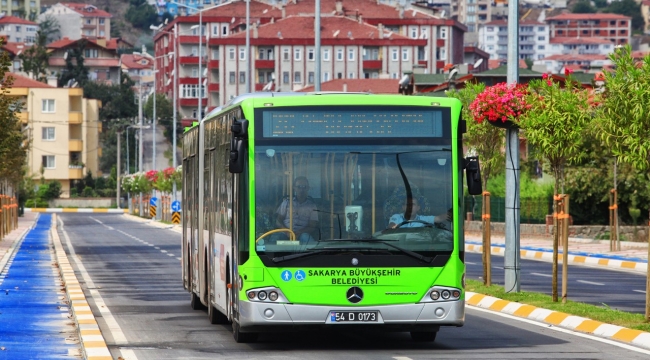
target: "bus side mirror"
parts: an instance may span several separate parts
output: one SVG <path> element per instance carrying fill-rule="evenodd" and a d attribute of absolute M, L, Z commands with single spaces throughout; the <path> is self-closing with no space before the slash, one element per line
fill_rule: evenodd
<path fill-rule="evenodd" d="M 231 127 L 232 134 L 229 161 L 229 173 L 242 173 L 244 169 L 245 151 L 246 140 L 248 136 L 248 121 L 244 119 L 239 121 L 235 119 Z"/>
<path fill-rule="evenodd" d="M 468 191 L 470 195 L 482 195 L 482 190 L 479 161 L 477 156 L 472 157 L 467 157 L 465 160 L 465 167 L 467 182 Z"/>

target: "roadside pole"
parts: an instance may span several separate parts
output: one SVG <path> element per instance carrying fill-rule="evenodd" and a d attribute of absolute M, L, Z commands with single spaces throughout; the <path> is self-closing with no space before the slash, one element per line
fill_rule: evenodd
<path fill-rule="evenodd" d="M 121 138 L 122 130 L 118 128 L 117 133 L 117 159 L 116 180 L 117 186 L 116 193 L 117 209 L 121 208 L 120 202 L 121 194 L 120 174 L 121 162 Z"/>
<path fill-rule="evenodd" d="M 566 303 L 567 299 L 568 275 L 568 246 L 570 214 L 569 211 L 569 194 L 564 194 L 563 207 L 564 213 L 562 217 L 563 223 L 563 235 L 562 239 L 563 243 L 562 282 L 562 303 Z"/>

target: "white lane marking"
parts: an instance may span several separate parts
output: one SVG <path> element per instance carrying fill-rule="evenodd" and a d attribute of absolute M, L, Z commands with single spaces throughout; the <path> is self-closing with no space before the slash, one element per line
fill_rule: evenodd
<path fill-rule="evenodd" d="M 603 286 L 606 284 L 602 283 L 594 282 L 583 280 L 577 280 L 577 282 L 578 282 L 591 285 Z"/>
<path fill-rule="evenodd" d="M 546 277 L 552 277 L 552 275 L 550 274 L 545 274 L 533 272 L 529 274 L 531 274 L 532 275 Z"/>
<path fill-rule="evenodd" d="M 647 292 L 643 290 L 634 290 L 632 291 L 637 292 L 645 294 Z"/>
<path fill-rule="evenodd" d="M 650 355 L 650 350 L 647 350 L 623 343 L 575 331 L 555 326 L 549 326 L 549 324 L 536 321 L 524 318 L 516 317 L 516 316 L 487 309 L 476 307 L 472 305 L 466 305 L 466 308 L 473 310 L 484 312 L 514 320 L 528 323 L 529 324 L 538 326 L 550 330 L 566 333 L 576 336 L 581 337 L 619 347 L 629 350 Z"/>
<path fill-rule="evenodd" d="M 119 325 L 106 305 L 101 295 L 94 284 L 89 274 L 86 270 L 83 264 L 78 258 L 67 233 L 64 229 L 64 224 L 61 216 L 57 218 L 60 224 L 59 227 L 64 236 L 70 256 L 76 265 L 89 290 L 90 295 L 99 311 L 102 315 L 104 321 L 108 327 L 108 331 L 111 335 L 116 345 L 120 346 L 128 344 L 128 341 Z M 120 351 L 124 358 L 131 360 L 136 360 L 138 359 L 134 352 L 130 350 L 126 351 Z"/>
<path fill-rule="evenodd" d="M 175 255 L 170 253 L 166 255 L 169 255 L 167 256 L 174 257 Z"/>
<path fill-rule="evenodd" d="M 100 224 L 101 224 L 109 230 L 114 230 L 114 228 L 110 226 L 106 225 L 101 221 L 93 217 L 91 217 L 89 218 L 99 223 Z"/>
<path fill-rule="evenodd" d="M 177 257 L 176 259 L 180 261 L 181 260 L 183 259 Z"/>
<path fill-rule="evenodd" d="M 399 360 L 412 360 L 411 358 L 403 356 L 395 356 L 391 358 L 394 358 L 392 359 Z"/>
<path fill-rule="evenodd" d="M 504 270 L 504 268 L 499 266 L 492 266 L 492 268 Z"/>
<path fill-rule="evenodd" d="M 160 250 L 160 247 L 156 246 L 154 248 L 158 250 Z"/>
<path fill-rule="evenodd" d="M 165 250 L 159 250 L 163 253 L 167 253 L 167 251 Z"/>
<path fill-rule="evenodd" d="M 477 263 L 471 262 L 466 261 L 465 263 L 469 265 L 477 265 Z"/>

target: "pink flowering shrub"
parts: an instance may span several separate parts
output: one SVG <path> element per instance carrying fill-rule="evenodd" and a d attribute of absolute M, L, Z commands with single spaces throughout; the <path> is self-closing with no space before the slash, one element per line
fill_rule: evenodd
<path fill-rule="evenodd" d="M 493 86 L 487 87 L 483 92 L 479 93 L 475 100 L 470 105 L 470 110 L 475 119 L 478 123 L 482 123 L 486 119 L 491 122 L 502 122 L 513 121 L 526 112 L 531 107 L 526 102 L 526 97 L 528 94 L 527 86 L 523 85 L 500 83 Z"/>

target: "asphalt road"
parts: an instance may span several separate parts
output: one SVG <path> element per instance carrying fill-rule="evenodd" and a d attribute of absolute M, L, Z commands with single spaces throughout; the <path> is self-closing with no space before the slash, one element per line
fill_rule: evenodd
<path fill-rule="evenodd" d="M 646 279 L 644 275 L 640 273 L 583 266 L 569 265 L 567 293 L 570 300 L 616 309 L 623 311 L 643 314 L 645 310 L 645 297 Z M 520 266 L 521 290 L 542 293 L 551 295 L 552 287 L 552 263 L 525 259 L 521 259 Z M 473 253 L 466 253 L 466 261 L 467 277 L 473 279 L 482 279 L 483 271 L 481 254 Z M 492 256 L 492 284 L 504 285 L 503 256 Z M 562 281 L 562 269 L 561 261 L 558 267 L 558 293 L 561 297 Z"/>
<path fill-rule="evenodd" d="M 90 304 L 114 357 L 122 356 L 125 360 L 160 359 L 391 359 L 399 360 L 440 359 L 536 359 L 544 358 L 563 359 L 647 359 L 650 353 L 633 351 L 624 345 L 616 346 L 609 342 L 561 331 L 555 328 L 471 308 L 467 310 L 466 325 L 461 328 L 442 328 L 435 343 L 413 343 L 407 333 L 321 332 L 281 333 L 263 334 L 257 344 L 238 344 L 233 341 L 230 326 L 209 324 L 206 312 L 190 310 L 190 295 L 182 289 L 180 270 L 180 234 L 169 230 L 156 228 L 144 223 L 133 221 L 122 215 L 65 213 L 59 215 L 60 234 Z"/>

